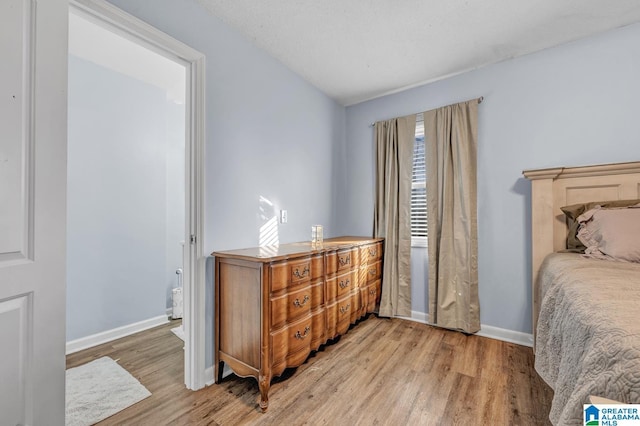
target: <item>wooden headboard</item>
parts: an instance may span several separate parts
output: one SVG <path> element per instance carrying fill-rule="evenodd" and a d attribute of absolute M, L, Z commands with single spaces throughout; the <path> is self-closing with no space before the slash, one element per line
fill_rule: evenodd
<path fill-rule="evenodd" d="M 544 258 L 549 254 L 566 248 L 567 227 L 565 217 L 560 208 L 564 206 L 591 201 L 606 201 L 626 199 L 640 199 L 640 162 L 623 163 L 575 167 L 565 167 L 531 170 L 524 170 L 523 175 L 532 182 L 531 209 L 532 207 L 532 322 L 534 337 L 540 304 L 537 282 L 538 271 Z"/>

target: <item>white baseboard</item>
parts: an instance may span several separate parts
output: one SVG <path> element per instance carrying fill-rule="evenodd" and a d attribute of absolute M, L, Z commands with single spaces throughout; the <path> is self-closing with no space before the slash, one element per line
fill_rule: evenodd
<path fill-rule="evenodd" d="M 169 322 L 167 315 L 161 315 L 156 317 L 116 328 L 67 342 L 66 345 L 66 355 L 85 349 L 105 343 L 142 331 L 164 324 Z"/>
<path fill-rule="evenodd" d="M 533 347 L 533 336 L 532 334 L 505 329 L 487 325 L 481 324 L 481 329 L 476 335 L 508 342 L 530 347 Z M 429 324 L 428 318 L 428 314 L 416 311 L 412 311 L 412 317 L 397 317 L 399 318 L 426 324 Z"/>
<path fill-rule="evenodd" d="M 404 319 L 412 321 L 426 324 L 430 324 L 429 321 L 428 314 L 423 312 L 413 311 L 411 313 L 411 317 L 397 317 Z"/>
<path fill-rule="evenodd" d="M 209 386 L 215 383 L 214 372 L 213 365 L 205 370 L 205 386 Z M 224 365 L 222 377 L 224 378 L 233 373 L 233 372 L 229 366 L 225 363 Z"/>
<path fill-rule="evenodd" d="M 209 386 L 215 383 L 214 372 L 213 366 L 212 366 L 205 369 L 204 376 L 205 382 L 205 386 Z"/>
<path fill-rule="evenodd" d="M 481 330 L 476 335 L 495 339 L 517 344 L 529 347 L 533 347 L 533 336 L 532 334 L 516 331 L 481 324 Z"/>

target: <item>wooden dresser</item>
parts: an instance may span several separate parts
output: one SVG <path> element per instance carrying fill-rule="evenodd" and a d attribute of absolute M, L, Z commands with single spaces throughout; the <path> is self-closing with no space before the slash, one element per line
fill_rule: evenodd
<path fill-rule="evenodd" d="M 308 242 L 211 253 L 215 258 L 215 306 L 214 373 L 218 383 L 222 377 L 223 363 L 227 363 L 238 376 L 257 378 L 261 395 L 260 407 L 265 412 L 268 406 L 268 395 L 271 379 L 282 374 L 286 368 L 300 366 L 311 353 L 329 340 L 347 332 L 350 325 L 368 313 L 374 311 L 379 303 L 381 285 L 383 240 L 363 237 L 340 237 L 326 240 L 318 245 Z"/>

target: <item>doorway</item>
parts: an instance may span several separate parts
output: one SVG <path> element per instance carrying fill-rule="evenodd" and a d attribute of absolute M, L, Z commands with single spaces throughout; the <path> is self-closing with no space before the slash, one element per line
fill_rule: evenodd
<path fill-rule="evenodd" d="M 203 108 L 204 56 L 199 53 L 111 5 L 99 0 L 72 2 L 70 8 L 69 173 L 69 192 L 68 309 L 71 329 L 76 317 L 104 321 L 118 328 L 123 323 L 140 321 L 164 309 L 165 315 L 170 313 L 172 290 L 182 280 L 184 297 L 183 322 L 185 346 L 184 381 L 187 388 L 198 389 L 204 386 L 204 258 L 202 253 L 203 217 Z M 91 262 L 74 263 L 89 248 Z M 86 284 L 90 281 L 99 283 L 97 290 Z M 90 327 L 90 321 L 83 321 L 78 327 Z"/>

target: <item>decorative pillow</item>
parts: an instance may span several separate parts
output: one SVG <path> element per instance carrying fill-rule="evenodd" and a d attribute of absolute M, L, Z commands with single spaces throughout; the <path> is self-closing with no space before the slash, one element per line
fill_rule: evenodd
<path fill-rule="evenodd" d="M 598 207 L 588 211 L 577 218 L 580 225 L 577 238 L 586 246 L 585 256 L 590 257 L 640 263 L 640 204 L 626 208 L 604 209 Z"/>
<path fill-rule="evenodd" d="M 593 209 L 597 206 L 604 208 L 615 208 L 632 206 L 640 203 L 640 199 L 633 200 L 622 200 L 606 201 L 592 202 L 577 204 L 561 207 L 561 210 L 566 214 L 568 230 L 567 236 L 566 249 L 583 252 L 586 248 L 582 242 L 577 238 L 577 234 L 579 225 L 577 218 L 587 211 Z"/>

